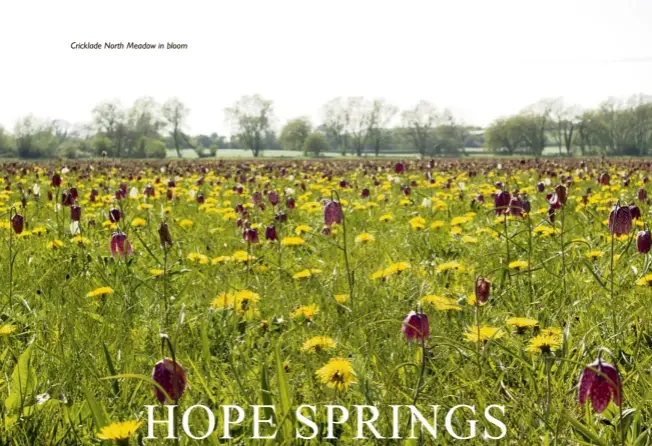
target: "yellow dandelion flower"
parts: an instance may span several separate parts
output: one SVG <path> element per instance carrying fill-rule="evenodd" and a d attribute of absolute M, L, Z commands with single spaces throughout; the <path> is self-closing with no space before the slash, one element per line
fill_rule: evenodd
<path fill-rule="evenodd" d="M 235 261 L 242 262 L 249 262 L 256 259 L 256 257 L 252 255 L 249 255 L 246 251 L 242 250 L 239 250 L 234 253 L 232 257 Z"/>
<path fill-rule="evenodd" d="M 113 440 L 118 441 L 127 440 L 132 437 L 142 424 L 142 422 L 132 421 L 127 421 L 123 422 L 113 423 L 107 426 L 103 427 L 97 435 L 98 439 L 105 440 Z"/>
<path fill-rule="evenodd" d="M 298 280 L 301 279 L 306 279 L 312 276 L 312 274 L 310 270 L 309 269 L 305 269 L 301 271 L 294 274 L 293 277 L 293 278 Z"/>
<path fill-rule="evenodd" d="M 0 326 L 0 336 L 5 336 L 9 335 L 14 332 L 17 328 L 15 325 L 9 324 L 5 324 Z"/>
<path fill-rule="evenodd" d="M 592 250 L 585 254 L 585 258 L 586 257 L 591 260 L 596 260 L 604 256 L 604 252 L 599 250 Z"/>
<path fill-rule="evenodd" d="M 519 271 L 528 267 L 528 263 L 526 261 L 520 260 L 516 260 L 518 261 L 513 261 L 509 263 L 508 267 L 511 269 Z"/>
<path fill-rule="evenodd" d="M 153 208 L 153 205 L 149 203 L 141 203 L 138 208 L 141 210 L 149 210 Z"/>
<path fill-rule="evenodd" d="M 302 347 L 302 351 L 317 353 L 322 351 L 329 350 L 335 348 L 337 344 L 331 337 L 325 336 L 315 336 L 305 341 Z"/>
<path fill-rule="evenodd" d="M 462 242 L 468 244 L 474 244 L 478 243 L 478 238 L 476 237 L 466 235 L 461 238 L 461 240 Z"/>
<path fill-rule="evenodd" d="M 457 216 L 453 218 L 450 223 L 451 226 L 458 226 L 469 222 L 471 220 L 467 217 L 459 216 Z"/>
<path fill-rule="evenodd" d="M 356 383 L 355 376 L 356 376 L 350 361 L 345 358 L 337 357 L 331 359 L 323 367 L 316 371 L 316 375 L 324 385 L 325 384 L 330 388 L 335 389 L 338 391 L 346 391 L 350 385 Z"/>
<path fill-rule="evenodd" d="M 358 235 L 355 240 L 358 243 L 363 243 L 363 244 L 367 243 L 371 243 L 375 241 L 375 237 L 372 235 L 368 233 L 363 233 L 359 235 Z"/>
<path fill-rule="evenodd" d="M 33 235 L 34 234 L 35 234 L 39 235 L 47 232 L 47 230 L 45 228 L 41 227 L 37 227 L 32 230 Z"/>
<path fill-rule="evenodd" d="M 640 278 L 636 281 L 636 285 L 641 286 L 647 286 L 652 284 L 652 274 L 646 274 L 646 275 Z"/>
<path fill-rule="evenodd" d="M 415 230 L 421 230 L 425 228 L 425 219 L 417 216 L 409 220 L 409 224 L 412 229 Z"/>
<path fill-rule="evenodd" d="M 305 240 L 300 237 L 296 236 L 287 236 L 289 237 L 284 237 L 281 242 L 282 245 L 287 246 L 301 246 L 305 244 Z"/>
<path fill-rule="evenodd" d="M 55 249 L 63 247 L 64 245 L 63 241 L 57 239 L 49 242 L 48 241 L 47 248 L 50 249 Z"/>
<path fill-rule="evenodd" d="M 528 328 L 532 328 L 538 326 L 539 322 L 533 319 L 522 317 L 511 317 L 506 320 L 506 325 L 510 326 L 515 328 L 517 334 L 524 334 Z"/>
<path fill-rule="evenodd" d="M 151 276 L 157 277 L 162 275 L 166 272 L 162 269 L 151 269 L 150 272 L 153 275 Z"/>
<path fill-rule="evenodd" d="M 207 256 L 196 252 L 195 252 L 188 254 L 186 258 L 190 261 L 194 263 L 204 264 L 208 264 L 209 260 Z"/>
<path fill-rule="evenodd" d="M 310 304 L 312 305 L 302 306 L 298 308 L 292 313 L 290 314 L 290 318 L 301 321 L 308 320 L 312 320 L 315 315 L 319 313 L 319 308 L 317 304 Z"/>
<path fill-rule="evenodd" d="M 435 220 L 437 221 L 433 221 L 430 226 L 433 229 L 437 229 L 442 227 L 446 224 L 444 222 L 440 220 Z"/>
<path fill-rule="evenodd" d="M 421 298 L 421 302 L 423 305 L 428 304 L 434 306 L 437 310 L 442 311 L 451 311 L 449 310 L 457 311 L 461 311 L 462 307 L 458 304 L 456 300 L 451 298 L 435 295 L 427 295 Z"/>
<path fill-rule="evenodd" d="M 219 309 L 229 308 L 233 306 L 234 300 L 234 295 L 231 293 L 222 292 L 215 298 L 211 302 L 211 307 Z"/>
<path fill-rule="evenodd" d="M 115 291 L 112 288 L 108 287 L 101 287 L 92 291 L 87 294 L 87 297 L 96 297 L 98 296 L 111 294 Z"/>
<path fill-rule="evenodd" d="M 382 215 L 379 219 L 379 221 L 383 222 L 387 222 L 393 220 L 393 215 L 390 213 L 389 213 Z"/>
<path fill-rule="evenodd" d="M 338 303 L 342 304 L 346 303 L 349 299 L 349 295 L 347 294 L 338 294 L 334 296 L 334 298 Z"/>
<path fill-rule="evenodd" d="M 211 259 L 211 264 L 214 265 L 227 262 L 231 260 L 232 258 L 229 256 L 219 256 Z"/>
<path fill-rule="evenodd" d="M 147 225 L 147 221 L 145 219 L 141 218 L 134 218 L 131 223 L 131 226 L 134 227 L 144 227 Z"/>
<path fill-rule="evenodd" d="M 300 235 L 304 233 L 309 232 L 311 231 L 311 227 L 307 225 L 300 225 L 295 228 L 295 234 Z"/>
<path fill-rule="evenodd" d="M 547 354 L 557 350 L 561 346 L 562 342 L 562 338 L 560 336 L 541 334 L 531 339 L 529 344 L 527 350 L 533 353 L 538 353 Z"/>
<path fill-rule="evenodd" d="M 86 245 L 90 244 L 90 240 L 87 238 L 80 235 L 74 237 L 70 240 L 74 243 L 80 245 Z"/>
<path fill-rule="evenodd" d="M 469 327 L 464 335 L 465 339 L 469 342 L 487 342 L 488 340 L 492 340 L 501 338 L 504 334 L 503 329 L 483 325 L 481 326 L 473 326 Z"/>
<path fill-rule="evenodd" d="M 184 219 L 179 222 L 179 226 L 183 227 L 182 228 L 187 230 L 193 226 L 193 221 L 192 221 L 188 219 Z"/>
<path fill-rule="evenodd" d="M 464 269 L 463 265 L 456 261 L 448 261 L 450 262 L 445 262 L 440 264 L 436 267 L 436 271 L 442 273 L 440 272 L 451 271 L 463 271 Z"/>

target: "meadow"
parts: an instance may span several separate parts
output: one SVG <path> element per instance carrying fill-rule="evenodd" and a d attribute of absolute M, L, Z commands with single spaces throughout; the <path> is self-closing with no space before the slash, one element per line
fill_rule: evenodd
<path fill-rule="evenodd" d="M 651 445 L 652 441 L 652 327 L 649 219 L 652 165 L 645 160 L 573 159 L 479 159 L 453 160 L 229 160 L 10 162 L 1 165 L 0 217 L 0 445 L 181 444 L 335 444 L 337 440 L 324 438 L 328 422 L 326 404 L 350 408 L 350 420 L 333 426 L 340 444 Z M 177 415 L 195 404 L 213 409 L 218 420 L 214 432 L 203 441 L 190 438 L 176 421 L 177 440 L 165 440 L 166 428 L 158 424 L 156 440 L 147 440 L 148 405 L 177 404 Z M 438 427 L 436 439 L 423 427 L 410 439 L 410 411 L 394 420 L 390 405 L 414 406 Z M 383 439 L 366 430 L 363 439 L 357 438 L 355 405 L 377 406 L 380 415 L 374 424 Z M 253 440 L 252 406 L 275 406 L 264 418 L 272 418 L 274 426 L 263 426 L 264 435 L 277 434 L 274 440 Z M 296 438 L 296 430 L 310 437 L 309 426 L 300 426 L 294 409 L 307 404 L 319 408 L 310 416 L 320 431 L 312 440 Z M 220 416 L 223 405 L 241 406 L 247 414 L 243 422 L 233 424 L 226 439 Z M 206 414 L 198 409 L 186 420 L 197 437 L 206 430 Z M 502 432 L 482 414 L 491 404 L 505 407 L 491 412 L 507 426 L 504 438 L 491 440 Z M 444 427 L 447 410 L 459 405 L 474 406 L 455 411 L 448 423 L 457 438 Z M 156 417 L 165 418 L 165 409 L 159 406 Z M 393 425 L 400 427 L 399 441 L 392 431 Z M 441 406 L 434 422 L 432 405 Z"/>

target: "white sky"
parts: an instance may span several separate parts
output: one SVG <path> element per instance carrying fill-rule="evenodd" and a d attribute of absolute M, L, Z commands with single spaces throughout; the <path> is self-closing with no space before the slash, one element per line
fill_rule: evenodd
<path fill-rule="evenodd" d="M 229 132 L 222 110 L 243 95 L 258 93 L 274 101 L 278 122 L 303 115 L 311 116 L 316 124 L 322 104 L 337 96 L 382 97 L 405 109 L 423 98 L 441 107 L 451 107 L 457 117 L 471 124 L 486 125 L 496 117 L 512 113 L 541 98 L 563 96 L 567 102 L 591 108 L 608 97 L 652 92 L 652 0 L 404 0 L 254 1 L 236 0 L 196 1 L 138 0 L 88 1 L 56 0 L 32 1 L 4 0 L 0 6 L 0 124 L 12 130 L 17 119 L 30 113 L 42 118 L 59 118 L 74 123 L 90 121 L 92 108 L 103 100 L 118 98 L 127 106 L 140 96 L 151 96 L 161 102 L 176 95 L 190 108 L 189 129 L 192 133 Z M 70 42 L 165 42 L 188 43 L 189 50 L 71 50 Z"/>

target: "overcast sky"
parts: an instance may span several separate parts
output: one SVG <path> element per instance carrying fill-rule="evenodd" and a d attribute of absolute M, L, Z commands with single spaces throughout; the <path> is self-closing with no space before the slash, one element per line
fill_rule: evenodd
<path fill-rule="evenodd" d="M 472 0 L 374 1 L 360 0 L 298 1 L 268 0 L 189 1 L 141 0 L 83 1 L 61 0 L 30 1 L 4 0 L 0 7 L 0 124 L 11 129 L 19 117 L 32 113 L 39 117 L 64 119 L 73 123 L 89 121 L 92 108 L 101 101 L 116 98 L 127 106 L 140 96 L 151 96 L 160 102 L 177 95 L 191 110 L 188 130 L 193 133 L 229 132 L 222 110 L 243 95 L 257 93 L 274 101 L 278 122 L 306 114 L 317 123 L 321 106 L 336 96 L 382 97 L 404 109 L 424 98 L 441 107 L 450 107 L 456 116 L 469 124 L 485 125 L 497 117 L 513 113 L 541 98 L 563 96 L 567 102 L 591 108 L 607 97 L 652 92 L 652 0 Z M 188 50 L 72 50 L 71 42 L 171 42 L 188 44 Z"/>

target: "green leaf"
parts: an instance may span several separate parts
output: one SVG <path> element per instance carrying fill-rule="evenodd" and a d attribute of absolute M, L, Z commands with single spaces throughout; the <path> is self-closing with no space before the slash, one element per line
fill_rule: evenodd
<path fill-rule="evenodd" d="M 7 410 L 11 411 L 19 409 L 23 407 L 32 395 L 36 387 L 37 381 L 37 377 L 31 363 L 32 345 L 30 345 L 20 356 L 16 364 L 12 373 L 10 391 L 5 403 Z M 29 402 L 30 406 L 33 402 L 32 398 Z"/>
<path fill-rule="evenodd" d="M 565 409 L 562 413 L 564 418 L 572 425 L 574 429 L 578 432 L 585 438 L 595 444 L 599 446 L 606 446 L 606 443 L 603 442 L 597 434 L 588 427 L 583 424 L 570 415 Z"/>
<path fill-rule="evenodd" d="M 280 403 L 282 426 L 283 438 L 286 440 L 291 440 L 293 433 L 293 426 L 291 400 L 291 395 L 285 372 L 283 365 L 283 361 L 281 357 L 280 341 L 276 343 L 275 352 Z"/>
<path fill-rule="evenodd" d="M 90 409 L 97 428 L 100 429 L 110 424 L 108 420 L 108 416 L 102 405 L 99 403 L 97 401 L 92 393 L 82 381 L 81 385 L 84 393 L 86 397 L 86 400 Z"/>
<path fill-rule="evenodd" d="M 109 352 L 104 342 L 102 342 L 103 352 L 104 350 L 105 359 L 111 375 L 117 375 L 117 373 L 113 363 Z M 113 391 L 116 396 L 119 396 L 120 392 L 118 380 L 112 382 Z"/>

